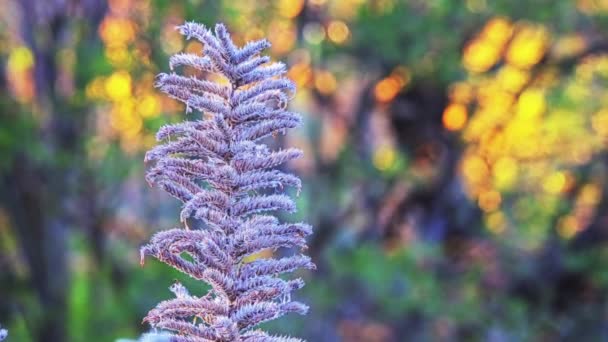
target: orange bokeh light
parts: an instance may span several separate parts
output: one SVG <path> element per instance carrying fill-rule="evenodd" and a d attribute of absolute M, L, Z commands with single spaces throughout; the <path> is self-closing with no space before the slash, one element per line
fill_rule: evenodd
<path fill-rule="evenodd" d="M 321 94 L 326 95 L 330 95 L 335 91 L 337 86 L 337 82 L 334 76 L 331 72 L 324 70 L 320 70 L 315 73 L 315 79 L 314 81 L 315 87 Z"/>
<path fill-rule="evenodd" d="M 447 106 L 443 113 L 442 121 L 444 126 L 447 130 L 454 131 L 462 129 L 465 125 L 467 121 L 468 116 L 466 107 L 461 104 L 454 103 Z"/>
<path fill-rule="evenodd" d="M 109 16 L 104 19 L 99 28 L 99 35 L 106 45 L 125 45 L 132 42 L 135 37 L 135 28 L 133 22 L 128 19 L 120 18 Z"/>

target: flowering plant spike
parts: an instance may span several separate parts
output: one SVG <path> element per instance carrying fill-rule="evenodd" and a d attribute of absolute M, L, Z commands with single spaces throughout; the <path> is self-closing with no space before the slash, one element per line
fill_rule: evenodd
<path fill-rule="evenodd" d="M 145 256 L 152 256 L 195 279 L 208 283 L 211 289 L 202 297 L 193 295 L 178 281 L 169 288 L 176 297 L 159 303 L 144 319 L 154 328 L 171 332 L 171 341 L 183 342 L 214 341 L 301 341 L 297 339 L 271 335 L 257 328 L 259 324 L 292 312 L 306 314 L 307 305 L 291 300 L 290 293 L 304 286 L 302 278 L 287 280 L 278 276 L 302 268 L 315 269 L 309 257 L 299 254 L 277 258 L 246 258 L 264 251 L 285 248 L 306 249 L 305 237 L 312 232 L 311 227 L 303 223 L 282 223 L 270 213 L 280 210 L 295 212 L 295 204 L 289 196 L 280 193 L 288 186 L 299 190 L 301 185 L 299 177 L 274 169 L 281 164 L 302 155 L 302 151 L 292 148 L 272 151 L 262 140 L 300 124 L 301 116 L 286 110 L 286 104 L 295 92 L 295 84 L 284 76 L 287 67 L 282 63 L 272 61 L 259 53 L 271 45 L 265 40 L 249 42 L 242 47 L 236 47 L 224 25 L 216 24 L 214 32 L 200 24 L 188 22 L 177 28 L 188 39 L 194 38 L 203 44 L 203 54 L 178 53 L 170 58 L 170 69 L 180 66 L 193 68 L 197 76 L 187 77 L 174 73 L 158 75 L 156 86 L 171 97 L 186 104 L 186 112 L 197 111 L 203 114 L 202 119 L 164 126 L 157 132 L 157 140 L 165 142 L 146 153 L 146 161 L 155 163 L 145 176 L 149 183 L 161 188 L 184 203 L 179 217 L 185 226 L 157 233 L 141 250 L 142 264 Z M 201 228 L 189 229 L 192 222 L 200 223 Z M 228 82 L 213 82 L 221 76 Z"/>

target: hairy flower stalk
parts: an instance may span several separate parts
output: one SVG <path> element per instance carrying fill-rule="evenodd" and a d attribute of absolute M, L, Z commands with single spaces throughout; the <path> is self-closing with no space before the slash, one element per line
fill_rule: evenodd
<path fill-rule="evenodd" d="M 208 283 L 212 288 L 202 297 L 192 295 L 179 282 L 170 287 L 176 297 L 162 302 L 149 312 L 145 319 L 153 328 L 171 331 L 171 341 L 300 341 L 292 338 L 272 336 L 256 328 L 259 324 L 292 312 L 306 314 L 307 305 L 291 300 L 290 293 L 304 285 L 303 279 L 286 280 L 278 276 L 302 268 L 315 269 L 309 257 L 299 254 L 278 258 L 259 258 L 246 263 L 247 257 L 265 250 L 283 248 L 306 249 L 305 237 L 311 233 L 311 226 L 301 223 L 282 223 L 269 213 L 281 210 L 294 213 L 295 205 L 291 198 L 281 193 L 286 187 L 300 188 L 300 178 L 273 168 L 300 156 L 302 151 L 291 148 L 272 151 L 261 139 L 297 126 L 301 120 L 300 115 L 286 110 L 286 104 L 296 91 L 293 82 L 283 76 L 287 72 L 284 64 L 271 61 L 259 53 L 271 45 L 265 40 L 250 42 L 240 48 L 234 45 L 225 27 L 219 23 L 213 32 L 201 24 L 186 23 L 178 28 L 185 37 L 199 40 L 204 46 L 202 55 L 179 53 L 170 58 L 170 68 L 181 66 L 193 68 L 197 75 L 188 77 L 172 73 L 158 75 L 156 86 L 171 97 L 185 103 L 187 113 L 195 110 L 203 113 L 203 119 L 164 126 L 158 132 L 157 139 L 165 142 L 146 153 L 146 161 L 156 163 L 147 173 L 147 182 L 163 189 L 184 203 L 180 217 L 185 227 L 155 233 L 150 243 L 141 249 L 142 261 L 146 255 L 152 256 L 194 278 Z M 204 78 L 210 75 L 222 76 L 229 82 L 219 83 Z M 200 222 L 200 229 L 190 229 L 187 222 Z"/>

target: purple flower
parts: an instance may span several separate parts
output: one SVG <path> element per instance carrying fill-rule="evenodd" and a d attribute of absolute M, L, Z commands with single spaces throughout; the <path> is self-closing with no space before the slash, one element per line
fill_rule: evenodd
<path fill-rule="evenodd" d="M 205 119 L 164 126 L 158 131 L 157 140 L 165 142 L 146 153 L 146 161 L 156 163 L 145 176 L 148 182 L 163 189 L 184 203 L 179 217 L 186 227 L 158 232 L 141 251 L 142 261 L 148 255 L 168 264 L 195 279 L 202 280 L 212 287 L 203 297 L 194 296 L 178 281 L 169 288 L 177 297 L 162 302 L 149 312 L 145 319 L 154 328 L 171 332 L 170 341 L 299 341 L 291 338 L 273 336 L 254 328 L 261 323 L 292 312 L 306 314 L 308 306 L 291 300 L 290 293 L 304 286 L 303 279 L 286 280 L 278 276 L 302 268 L 315 269 L 309 257 L 299 254 L 278 258 L 261 258 L 247 262 L 247 257 L 265 250 L 277 250 L 281 248 L 306 249 L 305 237 L 312 233 L 311 227 L 303 223 L 282 223 L 270 213 L 280 210 L 295 212 L 295 204 L 290 197 L 279 193 L 289 186 L 300 190 L 301 183 L 298 177 L 272 168 L 303 155 L 301 151 L 293 148 L 273 151 L 260 140 L 297 126 L 301 120 L 300 115 L 286 110 L 286 103 L 295 93 L 295 84 L 284 76 L 286 69 L 284 64 L 271 61 L 259 53 L 271 45 L 265 40 L 250 42 L 240 48 L 234 45 L 224 25 L 218 24 L 213 32 L 201 24 L 187 23 L 177 28 L 183 35 L 203 43 L 203 55 L 180 53 L 170 57 L 170 69 L 181 66 L 194 68 L 203 76 L 211 73 L 221 75 L 229 81 L 226 85 L 195 77 L 186 77 L 175 73 L 158 75 L 156 86 L 171 97 L 185 103 L 187 112 L 200 111 Z M 187 223 L 198 221 L 203 228 L 190 230 Z"/>

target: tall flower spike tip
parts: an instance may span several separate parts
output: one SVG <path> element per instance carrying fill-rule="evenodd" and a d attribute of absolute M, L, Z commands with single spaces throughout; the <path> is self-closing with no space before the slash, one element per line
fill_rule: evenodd
<path fill-rule="evenodd" d="M 169 96 L 185 104 L 187 110 L 201 113 L 203 118 L 162 127 L 156 136 L 161 143 L 147 153 L 145 160 L 154 164 L 147 172 L 146 179 L 151 185 L 159 187 L 183 203 L 180 218 L 185 227 L 158 232 L 141 250 L 142 266 L 145 256 L 152 256 L 193 278 L 208 283 L 212 288 L 202 297 L 191 294 L 178 280 L 169 288 L 176 298 L 162 301 L 143 319 L 154 328 L 169 334 L 171 341 L 183 342 L 214 341 L 272 342 L 301 341 L 293 338 L 271 335 L 256 328 L 259 324 L 292 312 L 306 314 L 308 306 L 291 300 L 291 292 L 305 286 L 302 279 L 282 279 L 279 274 L 316 268 L 311 259 L 299 253 L 307 248 L 305 238 L 312 233 L 311 227 L 303 223 L 282 223 L 272 214 L 279 210 L 295 212 L 295 202 L 282 192 L 291 186 L 299 192 L 301 185 L 299 177 L 275 169 L 282 164 L 301 156 L 303 151 L 292 148 L 273 151 L 262 140 L 295 127 L 302 121 L 299 114 L 288 111 L 286 104 L 295 94 L 295 84 L 285 77 L 286 66 L 259 54 L 271 45 L 265 40 L 250 42 L 241 47 L 235 45 L 224 25 L 218 24 L 213 31 L 200 24 L 187 22 L 176 29 L 188 39 L 196 39 L 203 44 L 203 54 L 179 53 L 170 58 L 170 69 L 181 67 L 193 68 L 204 75 L 218 74 L 230 81 L 226 86 L 200 77 L 187 77 L 173 72 L 158 75 L 155 86 Z M 276 251 L 280 249 L 297 252 L 281 253 L 281 257 L 260 258 L 247 262 L 247 257 L 267 250 Z"/>

